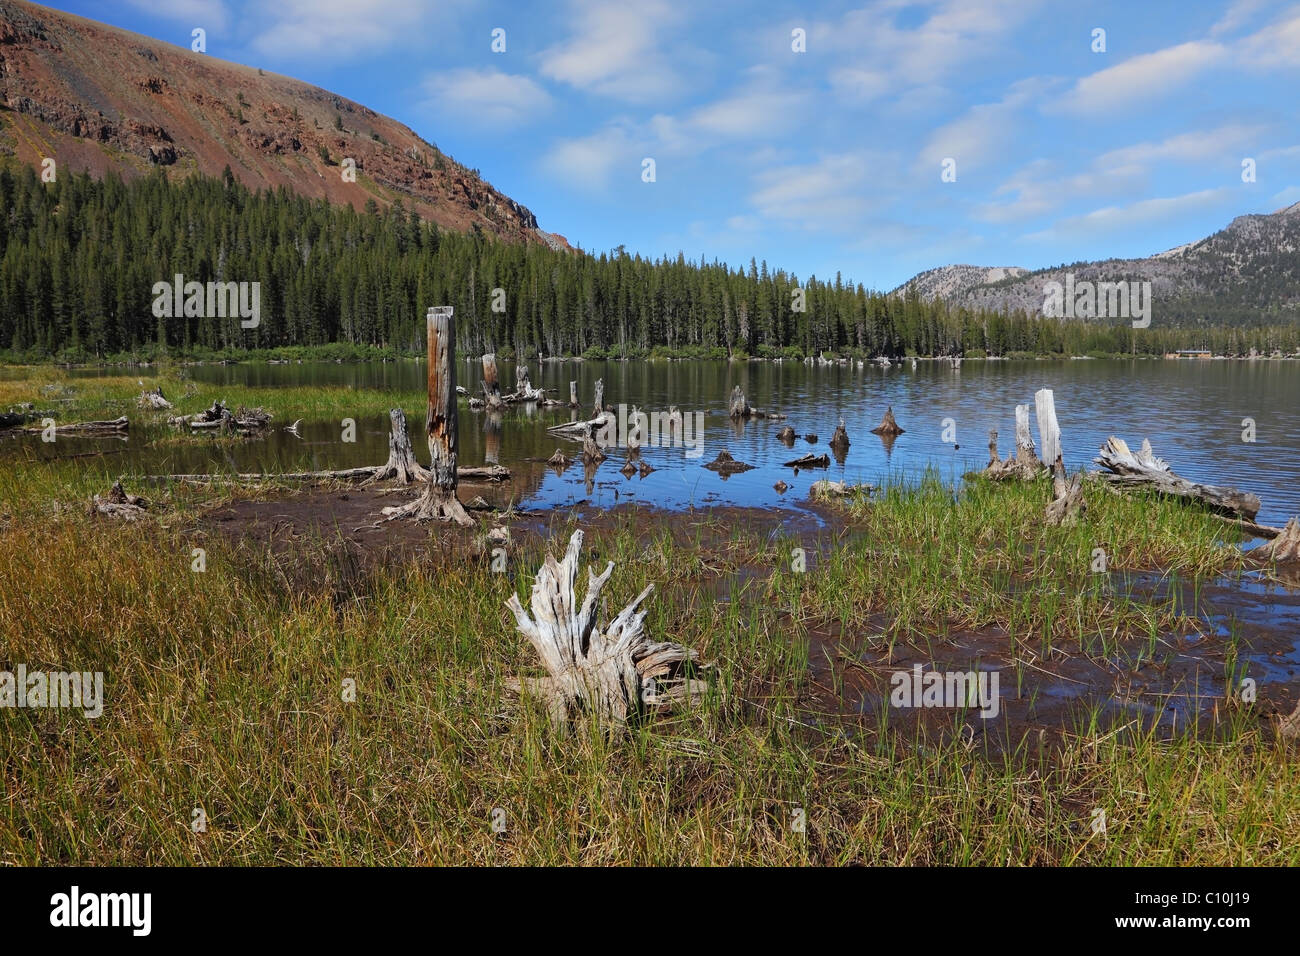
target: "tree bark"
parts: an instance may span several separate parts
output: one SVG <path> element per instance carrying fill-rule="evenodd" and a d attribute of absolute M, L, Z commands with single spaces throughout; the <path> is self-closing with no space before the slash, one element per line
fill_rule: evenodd
<path fill-rule="evenodd" d="M 500 391 L 496 358 L 494 353 L 482 355 L 483 381 L 483 388 L 487 409 L 492 410 L 500 410 L 505 406 Z"/>
<path fill-rule="evenodd" d="M 415 458 L 409 435 L 405 414 L 401 408 L 390 409 L 389 457 L 386 463 L 373 470 L 373 474 L 367 481 L 372 482 L 395 480 L 402 484 L 428 480 L 430 473 Z"/>

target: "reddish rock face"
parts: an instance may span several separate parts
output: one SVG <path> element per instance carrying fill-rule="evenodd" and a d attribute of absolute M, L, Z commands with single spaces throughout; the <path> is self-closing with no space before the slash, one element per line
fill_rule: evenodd
<path fill-rule="evenodd" d="M 218 177 L 227 166 L 249 188 L 273 189 L 282 186 L 304 195 L 363 208 L 369 198 L 385 208 L 397 200 L 442 227 L 464 232 L 476 226 L 508 241 L 568 243 L 540 230 L 533 214 L 396 121 L 329 92 L 286 77 L 235 64 L 20 0 L 0 0 L 0 103 L 11 112 L 0 114 L 0 150 L 38 168 L 45 157 L 56 158 L 59 169 L 101 176 L 110 170 L 127 179 L 161 168 L 170 176 L 184 176 L 196 171 Z M 347 158 L 355 162 L 355 182 L 349 180 Z"/>

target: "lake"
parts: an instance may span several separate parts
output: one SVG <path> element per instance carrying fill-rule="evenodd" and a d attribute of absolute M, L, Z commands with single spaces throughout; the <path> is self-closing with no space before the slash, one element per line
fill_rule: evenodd
<path fill-rule="evenodd" d="M 657 471 L 628 479 L 619 472 L 625 453 L 614 448 L 589 485 L 580 462 L 558 475 L 540 465 L 557 448 L 576 456 L 578 444 L 546 433 L 546 427 L 575 417 L 568 408 L 514 407 L 503 413 L 496 442 L 489 436 L 489 417 L 461 403 L 460 460 L 465 465 L 482 464 L 489 455 L 527 473 L 525 508 L 564 505 L 583 500 L 606 507 L 635 501 L 672 510 L 704 505 L 799 507 L 807 500 L 809 484 L 821 478 L 878 484 L 933 468 L 948 481 L 987 464 L 988 429 L 998 428 L 1001 455 L 1012 452 L 1015 404 L 1032 402 L 1037 388 L 1053 388 L 1067 468 L 1087 467 L 1108 435 L 1115 434 L 1136 447 L 1148 436 L 1156 453 L 1187 478 L 1254 491 L 1263 502 L 1259 521 L 1279 525 L 1300 508 L 1300 364 L 1284 361 L 967 361 L 957 370 L 935 361 L 878 366 L 705 362 L 533 362 L 531 380 L 567 402 L 570 379 L 578 381 L 583 417 L 589 417 L 594 383 L 603 377 L 606 405 L 635 405 L 645 412 L 664 412 L 673 404 L 685 414 L 703 412 L 703 439 L 698 449 L 643 447 L 643 456 Z M 422 440 L 424 364 L 410 361 L 393 363 L 196 366 L 186 371 L 200 385 L 277 387 L 312 384 L 356 389 L 356 442 L 343 442 L 341 421 L 306 420 L 297 438 L 278 428 L 267 439 L 215 446 L 202 441 L 150 448 L 152 438 L 171 431 L 164 427 L 135 430 L 120 456 L 122 473 L 329 469 L 381 463 L 387 458 L 388 409 L 366 399 L 367 389 L 394 389 L 412 394 L 405 404 L 419 458 L 428 460 Z M 828 439 L 842 416 L 852 442 L 844 461 L 797 473 L 781 464 L 806 453 L 829 454 Z M 787 414 L 786 421 L 756 420 L 735 424 L 726 415 L 732 386 L 740 384 L 753 407 Z M 755 469 L 725 478 L 702 467 L 723 450 Z M 890 443 L 870 433 L 890 405 L 905 432 Z M 458 382 L 476 393 L 481 381 L 478 361 L 462 361 L 458 368 Z M 303 416 L 292 407 L 271 405 L 277 427 Z M 775 437 L 785 423 L 800 436 L 789 449 Z M 503 361 L 500 376 L 508 392 L 514 384 L 514 366 Z M 1244 418 L 1254 420 L 1255 442 L 1243 441 Z M 23 439 L 40 454 L 55 454 L 51 447 Z M 103 445 L 104 440 L 69 440 L 77 447 Z M 790 486 L 783 494 L 772 486 L 781 479 Z"/>

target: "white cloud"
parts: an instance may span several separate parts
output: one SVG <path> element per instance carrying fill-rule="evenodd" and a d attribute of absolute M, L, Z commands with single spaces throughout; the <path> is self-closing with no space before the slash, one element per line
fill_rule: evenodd
<path fill-rule="evenodd" d="M 867 152 L 827 154 L 812 162 L 765 170 L 753 177 L 757 188 L 750 199 L 759 215 L 768 220 L 774 220 L 807 228 L 846 229 L 859 224 L 876 202 L 867 195 L 870 186 L 876 185 L 879 168 L 885 164 L 879 154 Z"/>
<path fill-rule="evenodd" d="M 1160 162 L 1174 162 L 1191 163 L 1224 159 L 1243 149 L 1256 145 L 1265 131 L 1264 127 L 1233 123 L 1209 130 L 1200 130 L 1177 135 L 1158 142 L 1143 142 L 1107 152 L 1096 158 L 1095 165 L 1109 167 L 1137 165 L 1148 166 Z"/>
<path fill-rule="evenodd" d="M 1174 220 L 1183 215 L 1221 208 L 1232 199 L 1241 195 L 1238 189 L 1225 186 L 1175 196 L 1144 199 L 1125 206 L 1107 206 L 1082 215 L 1058 220 L 1047 230 L 1023 237 L 1030 242 L 1098 234 L 1111 235 L 1148 228 Z"/>
<path fill-rule="evenodd" d="M 426 33 L 430 8 L 420 0 L 281 0 L 277 3 L 255 8 L 269 16 L 269 25 L 259 30 L 251 43 L 252 48 L 264 54 L 287 58 L 308 58 L 327 57 L 340 61 L 383 50 L 411 36 Z M 437 10 L 445 15 L 454 4 L 440 4 Z"/>
<path fill-rule="evenodd" d="M 572 4 L 576 25 L 573 34 L 564 41 L 542 51 L 539 70 L 544 77 L 587 91 L 634 103 L 649 103 L 669 97 L 683 88 L 684 82 L 659 48 L 659 32 L 679 19 L 676 13 L 660 0 L 640 0 L 636 3 L 612 2 L 608 0 L 579 0 Z"/>
<path fill-rule="evenodd" d="M 151 15 L 186 24 L 189 28 L 200 27 L 209 32 L 224 30 L 228 23 L 229 13 L 222 0 L 171 0 L 167 3 L 160 4 L 155 0 L 128 0 L 130 5 Z M 191 40 L 188 33 L 182 38 L 174 41 L 179 45 L 189 47 Z"/>
<path fill-rule="evenodd" d="M 1132 57 L 1114 66 L 1098 71 L 1078 80 L 1070 91 L 1056 104 L 1058 108 L 1075 113 L 1100 113 L 1112 110 L 1119 111 L 1138 103 L 1157 99 L 1183 87 L 1207 69 L 1223 61 L 1227 54 L 1226 48 L 1218 43 L 1197 41 L 1187 43 Z"/>
<path fill-rule="evenodd" d="M 1239 42 L 1238 51 L 1242 64 L 1248 68 L 1267 70 L 1300 68 L 1300 14 L 1292 12 L 1289 18 L 1276 22 Z"/>
<path fill-rule="evenodd" d="M 576 189 L 583 191 L 598 191 L 607 187 L 614 178 L 632 183 L 640 182 L 644 153 L 624 126 L 610 125 L 588 136 L 557 141 L 542 159 L 542 167 L 548 174 Z"/>
<path fill-rule="evenodd" d="M 1008 144 L 1015 141 L 1021 109 L 1032 101 L 1044 85 L 1043 81 L 1030 79 L 1015 82 L 1000 102 L 974 105 L 965 114 L 934 131 L 920 151 L 919 161 L 926 176 L 933 174 L 934 181 L 939 182 L 940 163 L 949 158 L 955 160 L 959 182 L 963 171 L 982 166 L 994 159 L 1005 161 Z"/>
<path fill-rule="evenodd" d="M 552 105 L 551 96 L 530 77 L 508 74 L 494 70 L 479 70 L 466 68 L 426 76 L 422 86 L 429 98 L 423 105 L 436 112 L 456 115 L 477 125 L 514 126 L 540 118 Z"/>

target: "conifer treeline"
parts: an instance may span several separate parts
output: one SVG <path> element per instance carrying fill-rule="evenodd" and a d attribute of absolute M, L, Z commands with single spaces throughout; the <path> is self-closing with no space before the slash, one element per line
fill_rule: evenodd
<path fill-rule="evenodd" d="M 597 256 L 495 241 L 476 230 L 468 234 L 444 232 L 397 204 L 381 213 L 372 201 L 363 213 L 279 191 L 251 193 L 229 174 L 170 183 L 160 173 L 131 182 L 74 175 L 43 184 L 31 168 L 0 168 L 0 352 L 12 358 L 98 358 L 148 350 L 193 351 L 350 343 L 419 354 L 423 349 L 424 311 L 432 303 L 455 306 L 462 352 L 511 349 L 520 354 L 646 355 L 812 354 L 903 355 L 1124 352 L 1151 353 L 1194 347 L 1232 353 L 1298 348 L 1297 328 L 1133 328 L 1015 314 L 980 313 L 874 292 L 841 280 L 805 279 L 751 260 L 746 270 L 679 257 L 654 261 L 619 250 Z M 180 273 L 188 281 L 260 281 L 261 322 L 244 330 L 236 317 L 155 318 L 153 286 Z M 805 310 L 794 309 L 796 289 L 803 289 Z"/>

